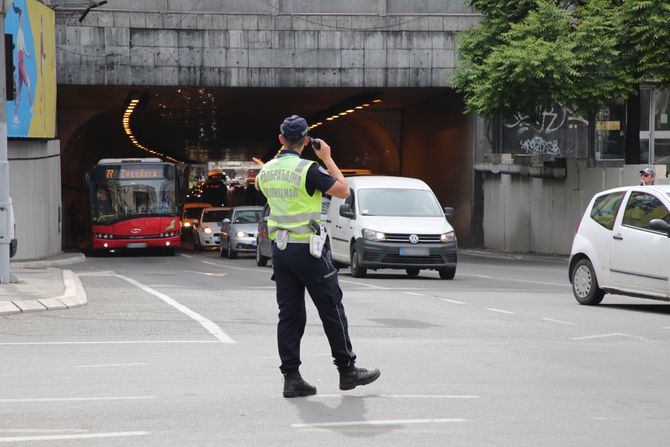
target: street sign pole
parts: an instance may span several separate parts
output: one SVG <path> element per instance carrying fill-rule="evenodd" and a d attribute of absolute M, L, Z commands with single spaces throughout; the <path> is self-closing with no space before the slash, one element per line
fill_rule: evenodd
<path fill-rule="evenodd" d="M 9 258 L 10 230 L 9 189 L 9 171 L 7 141 L 7 128 L 5 67 L 4 26 L 6 0 L 1 0 L 0 5 L 0 284 L 6 283 L 10 283 Z"/>

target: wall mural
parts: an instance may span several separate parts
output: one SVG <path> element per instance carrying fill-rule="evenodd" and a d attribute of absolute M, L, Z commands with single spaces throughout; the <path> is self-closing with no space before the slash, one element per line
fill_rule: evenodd
<path fill-rule="evenodd" d="M 543 111 L 536 122 L 532 122 L 527 115 L 515 114 L 511 118 L 503 120 L 503 143 L 502 152 L 533 155 L 549 155 L 557 157 L 568 157 L 573 158 L 583 156 L 587 152 L 588 132 L 588 120 L 577 114 L 569 107 L 558 105 Z"/>
<path fill-rule="evenodd" d="M 52 9 L 35 0 L 5 0 L 5 33 L 11 35 L 14 47 L 5 49 L 12 52 L 14 68 L 10 82 L 15 92 L 14 100 L 6 101 L 8 137 L 33 138 L 55 138 L 56 102 L 55 41 L 55 15 Z"/>

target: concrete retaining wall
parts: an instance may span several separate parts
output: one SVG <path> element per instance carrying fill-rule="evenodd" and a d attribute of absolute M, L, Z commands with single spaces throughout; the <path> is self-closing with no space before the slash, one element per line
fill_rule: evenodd
<path fill-rule="evenodd" d="M 18 251 L 11 261 L 41 259 L 62 251 L 62 226 L 60 140 L 41 141 L 37 140 L 8 141 L 8 152 L 10 179 L 10 195 L 12 199 L 16 223 L 16 234 L 18 241 Z"/>
<path fill-rule="evenodd" d="M 484 207 L 484 247 L 511 252 L 531 252 L 547 254 L 569 254 L 576 229 L 586 207 L 594 194 L 603 190 L 625 185 L 639 184 L 639 170 L 648 165 L 629 165 L 614 168 L 600 167 L 588 167 L 585 161 L 567 160 L 567 175 L 565 179 L 548 179 L 519 175 L 483 173 Z M 665 165 L 656 165 L 657 178 L 665 180 L 666 170 Z"/>

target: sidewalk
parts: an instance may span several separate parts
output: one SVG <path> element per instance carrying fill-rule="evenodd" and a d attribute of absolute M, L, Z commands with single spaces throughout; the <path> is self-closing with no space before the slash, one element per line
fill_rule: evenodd
<path fill-rule="evenodd" d="M 61 253 L 55 256 L 43 260 L 10 262 L 10 268 L 11 282 L 7 284 L 0 284 L 0 316 L 24 312 L 65 309 L 80 306 L 87 303 L 87 298 L 83 287 L 78 277 L 70 270 L 59 268 L 65 266 L 85 261 L 85 256 L 80 253 Z"/>

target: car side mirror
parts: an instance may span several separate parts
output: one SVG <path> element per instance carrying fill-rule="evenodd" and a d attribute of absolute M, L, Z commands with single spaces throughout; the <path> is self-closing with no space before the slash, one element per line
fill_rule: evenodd
<path fill-rule="evenodd" d="M 268 222 L 269 218 L 269 216 L 263 216 L 262 220 L 264 221 L 262 222 Z"/>
<path fill-rule="evenodd" d="M 339 210 L 339 212 L 340 216 L 348 218 L 353 219 L 355 218 L 354 213 L 350 205 L 348 204 L 341 204 Z"/>
<path fill-rule="evenodd" d="M 192 219 L 192 223 L 193 225 L 197 225 L 199 222 L 199 220 L 197 219 Z"/>
<path fill-rule="evenodd" d="M 446 218 L 448 219 L 453 217 L 454 215 L 454 208 L 452 207 L 444 207 L 444 213 Z"/>
<path fill-rule="evenodd" d="M 669 237 L 670 237 L 670 224 L 669 224 L 665 221 L 661 219 L 652 219 L 649 223 L 649 229 L 656 231 L 658 231 L 664 233 Z"/>
<path fill-rule="evenodd" d="M 228 218 L 224 218 L 222 221 L 223 224 L 228 224 L 232 221 Z"/>

